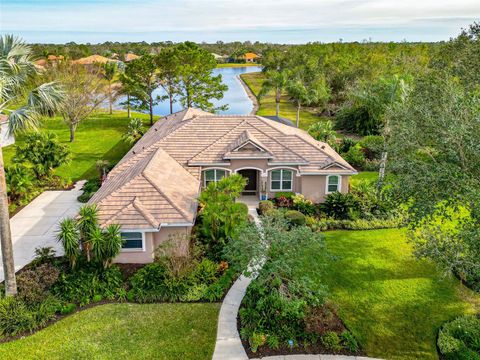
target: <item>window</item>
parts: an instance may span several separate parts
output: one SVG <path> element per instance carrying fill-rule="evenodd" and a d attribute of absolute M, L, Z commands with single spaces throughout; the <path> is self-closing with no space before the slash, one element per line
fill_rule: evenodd
<path fill-rule="evenodd" d="M 212 182 L 217 182 L 226 176 L 226 170 L 216 169 L 209 169 L 211 170 L 206 170 L 203 172 L 204 176 L 204 186 L 206 187 Z"/>
<path fill-rule="evenodd" d="M 123 245 L 122 246 L 123 249 L 128 249 L 143 250 L 143 234 L 140 232 L 123 232 L 122 231 L 121 236 L 125 241 Z"/>
<path fill-rule="evenodd" d="M 271 171 L 271 190 L 273 191 L 277 190 L 284 191 L 291 191 L 292 189 L 292 178 L 293 172 L 290 170 L 286 170 L 282 169 L 280 170 L 275 170 Z"/>
<path fill-rule="evenodd" d="M 336 175 L 329 175 L 327 178 L 327 190 L 326 192 L 327 194 L 340 191 L 340 176 Z"/>

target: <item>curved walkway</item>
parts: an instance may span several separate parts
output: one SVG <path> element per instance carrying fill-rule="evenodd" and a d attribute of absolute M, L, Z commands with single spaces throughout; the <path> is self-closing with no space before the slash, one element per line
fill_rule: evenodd
<path fill-rule="evenodd" d="M 218 322 L 217 335 L 215 348 L 212 360 L 249 360 L 240 338 L 237 327 L 237 318 L 239 309 L 243 298 L 250 283 L 256 277 L 255 273 L 250 277 L 240 276 L 230 289 L 225 297 L 220 310 Z M 365 360 L 373 358 L 352 356 L 336 355 L 282 355 L 265 357 L 261 359 L 272 360 Z M 249 213 L 253 218 L 257 226 L 260 226 L 260 221 L 256 209 L 259 201 L 248 198 L 238 199 L 248 205 Z"/>
<path fill-rule="evenodd" d="M 76 214 L 81 204 L 77 201 L 77 197 L 82 193 L 81 189 L 85 181 L 80 181 L 75 184 L 73 189 L 66 191 L 45 191 L 10 219 L 12 236 L 15 270 L 18 271 L 33 260 L 35 256 L 35 249 L 42 247 L 52 247 L 59 256 L 64 251 L 56 240 L 55 234 L 59 221 L 65 218 Z M 0 281 L 4 281 L 3 267 L 0 266 Z"/>

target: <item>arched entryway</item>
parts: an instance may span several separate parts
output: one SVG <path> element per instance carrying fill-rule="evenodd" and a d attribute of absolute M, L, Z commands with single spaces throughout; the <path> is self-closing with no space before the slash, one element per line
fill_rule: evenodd
<path fill-rule="evenodd" d="M 246 195 L 247 196 L 249 195 L 258 197 L 259 195 L 259 186 L 260 178 L 259 180 L 260 175 L 258 170 L 254 169 L 243 169 L 236 171 L 242 176 L 247 179 L 247 184 L 242 195 Z"/>

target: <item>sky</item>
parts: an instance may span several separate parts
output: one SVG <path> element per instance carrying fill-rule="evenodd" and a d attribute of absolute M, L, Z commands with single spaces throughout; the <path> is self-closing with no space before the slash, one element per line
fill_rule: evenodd
<path fill-rule="evenodd" d="M 447 40 L 475 21 L 480 21 L 480 0 L 228 0 L 32 0 L 0 0 L 0 33 L 11 33 L 22 36 L 27 42 L 62 43 L 73 41 L 80 43 L 98 43 L 106 41 L 172 41 L 176 42 L 188 40 L 197 42 L 236 41 L 256 41 L 278 43 L 292 43 L 348 41 L 436 41 Z"/>

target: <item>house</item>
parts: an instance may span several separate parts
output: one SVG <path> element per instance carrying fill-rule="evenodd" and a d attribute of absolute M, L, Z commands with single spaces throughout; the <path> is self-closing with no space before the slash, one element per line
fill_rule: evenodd
<path fill-rule="evenodd" d="M 104 64 L 108 62 L 117 62 L 117 60 L 113 60 L 100 55 L 92 55 L 87 57 L 86 57 L 75 60 L 72 62 L 73 64 L 86 65 L 100 64 Z"/>
<path fill-rule="evenodd" d="M 338 191 L 347 193 L 350 176 L 356 174 L 355 170 L 327 144 L 316 141 L 304 131 L 276 121 L 253 115 L 244 116 L 216 115 L 190 108 L 158 120 L 113 169 L 100 189 L 89 202 L 98 205 L 100 225 L 119 224 L 126 243 L 116 262 L 147 263 L 153 260 L 154 249 L 173 235 L 188 235 L 193 227 L 197 213 L 197 199 L 202 188 L 230 174 L 237 173 L 249 179 L 244 194 L 261 199 L 273 197 L 276 192 L 289 191 L 300 193 L 315 202 L 322 202 L 326 194 Z"/>
<path fill-rule="evenodd" d="M 141 57 L 137 55 L 132 53 L 126 53 L 124 59 L 125 57 L 125 62 L 129 62 L 139 58 Z"/>
<path fill-rule="evenodd" d="M 255 53 L 249 52 L 248 52 L 243 55 L 239 57 L 239 59 L 244 61 L 247 63 L 254 63 L 258 61 L 261 57 Z"/>

